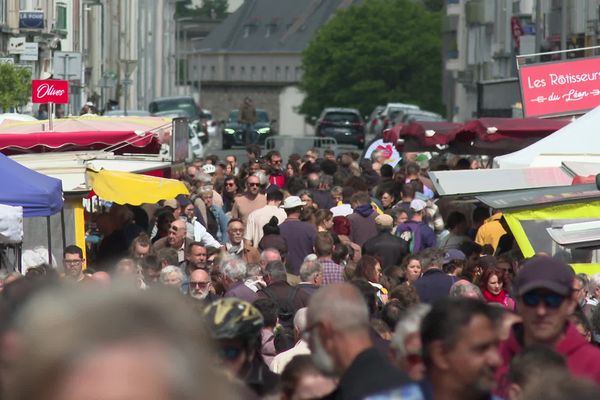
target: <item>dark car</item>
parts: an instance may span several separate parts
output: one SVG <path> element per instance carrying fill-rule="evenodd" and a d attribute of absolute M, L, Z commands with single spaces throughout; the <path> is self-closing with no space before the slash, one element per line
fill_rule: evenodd
<path fill-rule="evenodd" d="M 222 131 L 222 149 L 229 149 L 233 146 L 243 146 L 247 144 L 246 139 L 246 132 L 243 126 L 238 121 L 239 110 L 237 109 L 231 111 L 226 121 L 224 121 L 224 127 Z M 273 124 L 276 120 L 270 120 L 267 112 L 262 109 L 256 109 L 256 122 L 254 125 L 254 133 L 257 139 L 257 143 L 263 145 L 267 137 L 272 136 L 276 134 Z"/>
<path fill-rule="evenodd" d="M 335 138 L 338 143 L 345 144 L 350 144 L 357 145 L 361 150 L 365 145 L 365 124 L 358 110 L 349 108 L 325 108 L 316 123 L 316 136 L 323 137 L 330 137 Z"/>

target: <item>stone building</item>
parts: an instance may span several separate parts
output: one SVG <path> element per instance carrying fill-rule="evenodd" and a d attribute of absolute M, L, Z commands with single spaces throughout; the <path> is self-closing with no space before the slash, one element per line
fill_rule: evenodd
<path fill-rule="evenodd" d="M 245 96 L 252 98 L 257 108 L 266 109 L 272 119 L 277 119 L 280 133 L 286 135 L 306 135 L 310 130 L 302 116 L 296 112 L 304 97 L 297 85 L 302 77 L 302 53 L 319 28 L 331 18 L 336 11 L 351 6 L 357 0 L 247 0 L 207 36 L 190 57 L 190 71 L 196 71 L 196 82 L 199 81 L 201 106 L 211 110 L 216 118 L 225 119 L 230 111 L 238 107 Z"/>

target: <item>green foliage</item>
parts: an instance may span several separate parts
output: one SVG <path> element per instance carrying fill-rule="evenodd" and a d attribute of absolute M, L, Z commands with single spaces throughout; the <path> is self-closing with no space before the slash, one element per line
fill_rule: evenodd
<path fill-rule="evenodd" d="M 0 108 L 6 113 L 10 108 L 25 105 L 31 96 L 31 74 L 29 70 L 17 67 L 11 64 L 0 64 Z"/>
<path fill-rule="evenodd" d="M 228 4 L 228 0 L 204 0 L 201 7 L 195 8 L 191 8 L 191 1 L 189 0 L 178 2 L 176 6 L 176 18 L 192 16 L 191 17 L 213 18 L 218 20 L 222 20 L 227 16 Z"/>
<path fill-rule="evenodd" d="M 304 77 L 300 85 L 307 95 L 301 107 L 301 112 L 308 116 L 317 116 L 323 108 L 332 106 L 357 108 L 366 116 L 376 105 L 394 102 L 417 103 L 422 109 L 443 112 L 441 87 L 442 77 L 441 42 L 441 13 L 428 10 L 422 3 L 409 0 L 370 0 L 336 14 L 334 18 L 319 30 L 303 54 Z"/>

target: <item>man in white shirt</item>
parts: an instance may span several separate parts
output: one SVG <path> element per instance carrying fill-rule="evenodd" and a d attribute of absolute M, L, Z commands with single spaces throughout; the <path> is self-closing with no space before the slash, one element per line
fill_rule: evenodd
<path fill-rule="evenodd" d="M 295 356 L 299 355 L 310 354 L 310 350 L 307 342 L 302 337 L 302 333 L 306 328 L 306 316 L 307 308 L 305 307 L 299 309 L 295 314 L 293 323 L 294 325 L 294 334 L 297 341 L 294 347 L 275 356 L 270 365 L 270 370 L 278 374 L 281 374 L 285 367 Z"/>
<path fill-rule="evenodd" d="M 273 190 L 267 193 L 267 205 L 254 211 L 249 214 L 246 224 L 246 228 L 244 236 L 244 243 L 246 247 L 257 247 L 263 236 L 263 226 L 268 223 L 273 216 L 277 218 L 280 224 L 287 218 L 287 214 L 280 206 L 283 200 L 283 193 L 279 190 Z"/>

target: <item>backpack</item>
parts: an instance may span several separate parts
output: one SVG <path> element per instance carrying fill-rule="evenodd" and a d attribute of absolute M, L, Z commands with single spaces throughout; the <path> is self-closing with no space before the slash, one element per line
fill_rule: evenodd
<path fill-rule="evenodd" d="M 422 240 L 421 235 L 420 224 L 409 221 L 405 223 L 400 225 L 396 231 L 396 235 L 407 242 L 409 246 L 409 252 L 412 254 L 418 253 L 422 248 Z"/>

